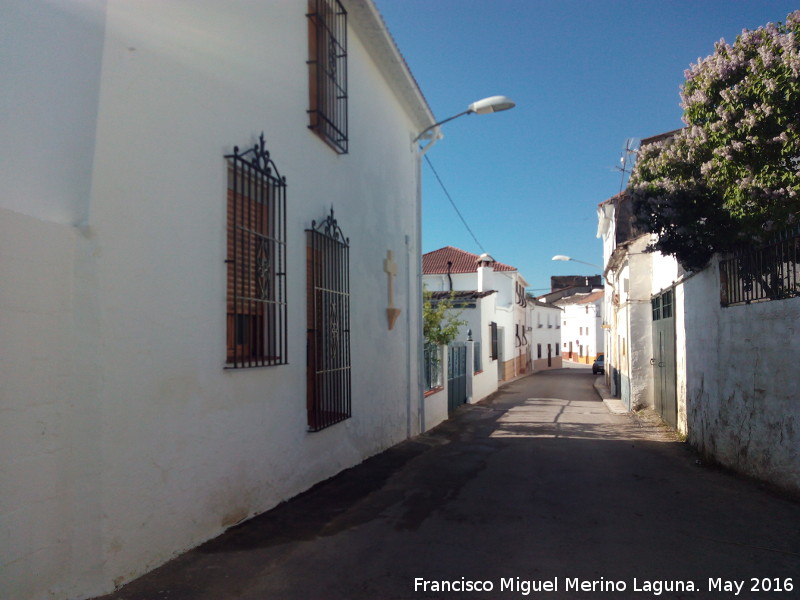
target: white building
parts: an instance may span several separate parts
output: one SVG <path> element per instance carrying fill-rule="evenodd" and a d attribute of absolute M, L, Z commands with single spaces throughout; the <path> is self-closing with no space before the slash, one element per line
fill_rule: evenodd
<path fill-rule="evenodd" d="M 371 0 L 271 0 L 233 3 L 222 0 L 86 0 L 79 2 L 8 0 L 0 5 L 3 105 L 0 111 L 0 265 L 3 275 L 0 315 L 1 490 L 0 597 L 18 600 L 86 597 L 107 592 L 241 521 L 261 512 L 421 430 L 419 157 L 410 141 L 435 120 Z M 333 408 L 316 402 L 323 389 L 337 398 Z M 319 267 L 341 276 L 321 280 Z"/>
<path fill-rule="evenodd" d="M 562 367 L 561 341 L 562 335 L 563 309 L 556 305 L 547 303 L 540 299 L 529 297 L 528 300 L 530 337 L 532 341 L 531 347 L 533 370 L 538 371 Z"/>
<path fill-rule="evenodd" d="M 498 262 L 488 255 L 479 256 L 453 247 L 448 246 L 423 255 L 423 284 L 428 291 L 497 291 L 490 297 L 494 304 L 482 303 L 492 313 L 475 318 L 471 322 L 480 327 L 472 329 L 473 339 L 480 342 L 481 360 L 487 381 L 477 389 L 485 396 L 497 389 L 497 383 L 531 371 L 531 345 L 525 289 L 527 282 L 515 267 Z M 464 328 L 461 339 L 466 340 L 468 328 Z M 476 391 L 475 397 L 478 401 L 482 396 Z"/>
<path fill-rule="evenodd" d="M 652 239 L 650 235 L 641 233 L 632 225 L 630 199 L 624 192 L 600 204 L 598 208 L 599 222 L 598 236 L 603 240 L 604 262 L 606 266 L 606 280 L 603 321 L 605 333 L 605 365 L 606 377 L 612 394 L 620 398 L 630 410 L 653 405 L 652 335 L 651 301 L 653 280 L 652 273 L 656 255 L 644 251 Z"/>
<path fill-rule="evenodd" d="M 598 354 L 604 351 L 604 336 L 602 326 L 602 310 L 604 291 L 600 289 L 589 293 L 576 293 L 557 300 L 553 304 L 563 309 L 561 336 L 561 355 L 568 360 L 591 364 Z"/>

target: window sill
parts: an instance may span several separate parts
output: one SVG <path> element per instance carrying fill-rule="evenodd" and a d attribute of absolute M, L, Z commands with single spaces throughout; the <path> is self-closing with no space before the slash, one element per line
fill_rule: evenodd
<path fill-rule="evenodd" d="M 424 397 L 428 397 L 437 393 L 444 390 L 444 386 L 439 386 L 426 391 L 424 394 Z"/>

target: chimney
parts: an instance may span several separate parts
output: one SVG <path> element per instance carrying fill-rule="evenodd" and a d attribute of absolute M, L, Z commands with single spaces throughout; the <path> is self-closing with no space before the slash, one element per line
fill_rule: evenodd
<path fill-rule="evenodd" d="M 488 254 L 484 253 L 479 256 L 477 260 L 477 291 L 480 292 L 490 291 L 492 288 L 492 279 L 494 259 Z"/>

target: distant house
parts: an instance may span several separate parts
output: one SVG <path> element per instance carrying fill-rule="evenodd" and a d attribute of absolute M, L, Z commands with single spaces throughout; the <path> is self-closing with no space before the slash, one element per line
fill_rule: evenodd
<path fill-rule="evenodd" d="M 562 336 L 563 308 L 538 298 L 529 297 L 528 306 L 530 316 L 529 320 L 531 332 L 530 337 L 532 341 L 532 362 L 534 371 L 538 371 L 562 367 L 562 359 L 561 344 Z"/>
<path fill-rule="evenodd" d="M 471 323 L 479 327 L 472 329 L 473 339 L 480 342 L 481 354 L 480 360 L 485 374 L 486 385 L 481 385 L 480 392 L 492 393 L 497 387 L 497 383 L 531 371 L 531 345 L 525 289 L 527 282 L 515 267 L 496 261 L 488 254 L 476 255 L 451 246 L 423 254 L 423 285 L 431 292 L 468 291 L 482 292 L 495 291 L 489 302 L 483 304 L 489 312 L 481 316 L 472 318 Z M 468 332 L 464 330 L 461 337 L 465 340 Z"/>
<path fill-rule="evenodd" d="M 7 0 L 0 7 L 5 106 L 0 126 L 0 263 L 2 270 L 0 388 L 2 419 L 0 597 L 20 600 L 83 598 L 104 593 L 421 430 L 419 156 L 410 141 L 435 120 L 372 0 L 332 0 L 243 2 L 172 0 L 168 2 Z"/>
<path fill-rule="evenodd" d="M 561 352 L 564 357 L 570 360 L 586 363 L 590 363 L 596 358 L 597 354 L 604 351 L 604 337 L 602 327 L 602 310 L 604 293 L 602 289 L 587 293 L 578 293 L 556 300 L 553 304 L 563 310 L 562 319 L 561 341 L 562 345 Z"/>

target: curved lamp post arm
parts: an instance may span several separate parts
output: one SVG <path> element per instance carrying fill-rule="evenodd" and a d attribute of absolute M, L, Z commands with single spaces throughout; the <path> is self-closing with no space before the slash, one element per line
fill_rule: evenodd
<path fill-rule="evenodd" d="M 468 106 L 466 110 L 436 123 L 430 126 L 417 135 L 411 143 L 415 144 L 423 139 L 428 139 L 432 140 L 422 150 L 423 155 L 436 141 L 442 137 L 441 132 L 437 129 L 443 124 L 465 115 L 472 114 L 487 114 L 510 109 L 514 107 L 515 103 L 505 96 L 492 96 L 474 102 Z M 437 130 L 434 134 L 428 135 L 432 130 Z"/>
<path fill-rule="evenodd" d="M 603 269 L 603 267 L 599 265 L 576 259 L 563 255 L 556 255 L 552 257 L 552 261 L 569 261 L 581 263 L 601 269 Z"/>

